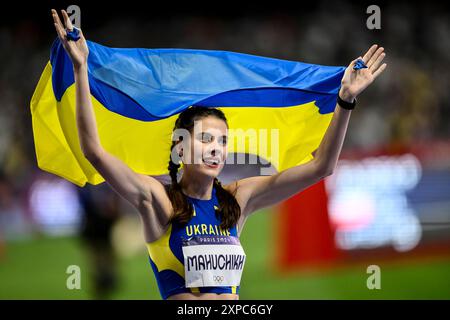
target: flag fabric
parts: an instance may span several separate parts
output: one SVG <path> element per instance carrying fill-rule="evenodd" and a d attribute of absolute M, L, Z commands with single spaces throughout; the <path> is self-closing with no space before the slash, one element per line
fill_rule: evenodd
<path fill-rule="evenodd" d="M 256 134 L 256 139 L 265 139 L 269 146 L 265 148 L 254 148 L 231 141 L 238 139 L 229 138 L 228 153 L 249 153 L 257 155 L 270 162 L 279 171 L 307 162 L 313 158 L 312 153 L 319 145 L 328 127 L 335 108 L 337 95 L 345 68 L 340 66 L 324 66 L 226 51 L 179 49 L 112 48 L 87 40 L 89 50 L 88 63 L 88 75 L 92 101 L 101 143 L 105 150 L 121 159 L 136 172 L 149 175 L 163 175 L 168 173 L 167 167 L 170 154 L 171 135 L 177 115 L 190 106 L 217 107 L 225 113 L 230 129 L 240 129 L 242 133 L 267 132 L 266 137 Z M 75 89 L 72 63 L 58 38 L 52 46 L 49 60 L 36 87 L 30 105 L 37 163 L 41 169 L 62 177 L 80 186 L 86 183 L 97 184 L 105 181 L 83 155 L 79 143 L 75 113 Z M 275 151 L 270 147 L 276 137 L 279 148 Z M 278 130 L 276 135 L 270 135 L 274 128 Z M 245 141 L 253 138 L 245 134 Z"/>

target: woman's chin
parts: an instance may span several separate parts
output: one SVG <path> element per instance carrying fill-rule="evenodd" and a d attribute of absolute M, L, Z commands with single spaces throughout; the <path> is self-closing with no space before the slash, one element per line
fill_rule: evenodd
<path fill-rule="evenodd" d="M 219 164 L 219 165 L 215 167 L 207 165 L 207 164 L 202 163 L 200 164 L 196 164 L 191 168 L 193 173 L 198 176 L 198 175 L 211 178 L 215 178 L 218 177 L 223 168 L 223 164 Z"/>
<path fill-rule="evenodd" d="M 223 167 L 223 166 L 220 165 L 216 167 L 212 167 L 203 164 L 201 170 L 203 174 L 213 178 L 216 178 L 220 173 Z"/>

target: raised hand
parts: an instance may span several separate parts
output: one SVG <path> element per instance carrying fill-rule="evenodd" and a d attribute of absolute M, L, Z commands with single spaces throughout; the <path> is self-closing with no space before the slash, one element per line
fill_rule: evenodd
<path fill-rule="evenodd" d="M 345 71 L 344 75 L 341 82 L 341 87 L 339 95 L 345 101 L 351 102 L 363 91 L 386 69 L 387 65 L 386 63 L 381 64 L 386 55 L 384 52 L 384 48 L 373 45 L 366 53 L 363 57 L 360 57 L 352 61 Z M 354 70 L 353 67 L 358 59 L 362 59 L 368 68 Z"/>
<path fill-rule="evenodd" d="M 87 59 L 89 52 L 87 44 L 85 39 L 81 30 L 80 31 L 80 39 L 76 41 L 69 41 L 67 38 L 67 34 L 66 29 L 73 30 L 73 26 L 65 10 L 61 10 L 65 26 L 61 21 L 56 10 L 52 9 L 51 11 L 54 22 L 55 28 L 59 38 L 64 48 L 68 54 L 74 66 L 75 67 L 79 67 L 87 63 Z"/>

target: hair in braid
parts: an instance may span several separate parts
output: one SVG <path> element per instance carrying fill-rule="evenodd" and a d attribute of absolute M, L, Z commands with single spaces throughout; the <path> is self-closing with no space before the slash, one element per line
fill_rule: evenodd
<path fill-rule="evenodd" d="M 172 161 L 172 153 L 175 146 L 180 141 L 173 141 L 171 147 L 171 155 L 170 153 L 168 168 L 172 182 L 168 189 L 168 194 L 173 207 L 173 213 L 168 223 L 175 221 L 182 224 L 188 223 L 193 215 L 193 209 L 191 204 L 183 193 L 177 177 L 180 166 Z M 213 186 L 216 190 L 216 194 L 219 204 L 219 208 L 216 212 L 217 217 L 222 221 L 220 227 L 225 230 L 236 225 L 241 213 L 241 209 L 234 195 L 223 188 L 219 180 L 215 177 Z M 214 108 L 193 106 L 180 113 L 175 123 L 174 131 L 177 129 L 185 129 L 192 133 L 195 121 L 209 116 L 213 116 L 224 121 L 228 126 L 226 118 L 221 110 Z"/>
<path fill-rule="evenodd" d="M 173 220 L 175 220 L 180 223 L 184 224 L 188 222 L 191 216 L 186 213 L 194 211 L 193 210 L 191 203 L 188 201 L 183 193 L 180 185 L 178 182 L 178 171 L 181 165 L 180 164 L 176 164 L 172 161 L 172 157 L 170 155 L 168 168 L 171 179 L 171 184 L 168 190 L 169 199 L 170 199 L 174 210 L 171 218 L 169 221 L 170 224 Z M 172 151 L 177 142 L 173 140 L 171 149 Z"/>
<path fill-rule="evenodd" d="M 233 226 L 237 223 L 241 213 L 240 207 L 235 197 L 235 194 L 231 194 L 230 192 L 223 188 L 219 180 L 216 177 L 214 180 L 214 185 L 216 189 L 216 193 L 217 199 L 219 203 L 219 209 L 216 213 L 217 217 L 222 219 L 220 227 L 223 229 L 231 228 Z"/>

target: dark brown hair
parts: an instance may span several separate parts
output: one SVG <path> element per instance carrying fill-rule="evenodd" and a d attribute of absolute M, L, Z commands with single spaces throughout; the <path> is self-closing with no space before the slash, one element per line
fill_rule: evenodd
<path fill-rule="evenodd" d="M 180 165 L 173 162 L 170 155 L 168 168 L 172 182 L 168 189 L 168 195 L 173 207 L 172 217 L 170 218 L 169 223 L 175 221 L 179 223 L 185 224 L 189 222 L 193 215 L 193 210 L 192 205 L 187 199 L 182 190 L 180 185 L 177 180 L 177 175 Z M 219 205 L 219 210 L 216 210 L 216 215 L 221 221 L 220 228 L 224 230 L 231 228 L 236 225 L 241 214 L 241 209 L 235 197 L 235 193 L 233 194 L 224 189 L 218 179 L 214 177 L 214 184 L 213 186 L 216 190 L 216 194 Z M 185 129 L 192 133 L 195 121 L 210 116 L 215 117 L 224 121 L 228 127 L 227 119 L 222 111 L 216 108 L 208 107 L 192 106 L 180 113 L 175 123 L 174 131 L 177 129 Z M 174 138 L 170 149 L 172 154 L 172 150 L 179 141 Z"/>

